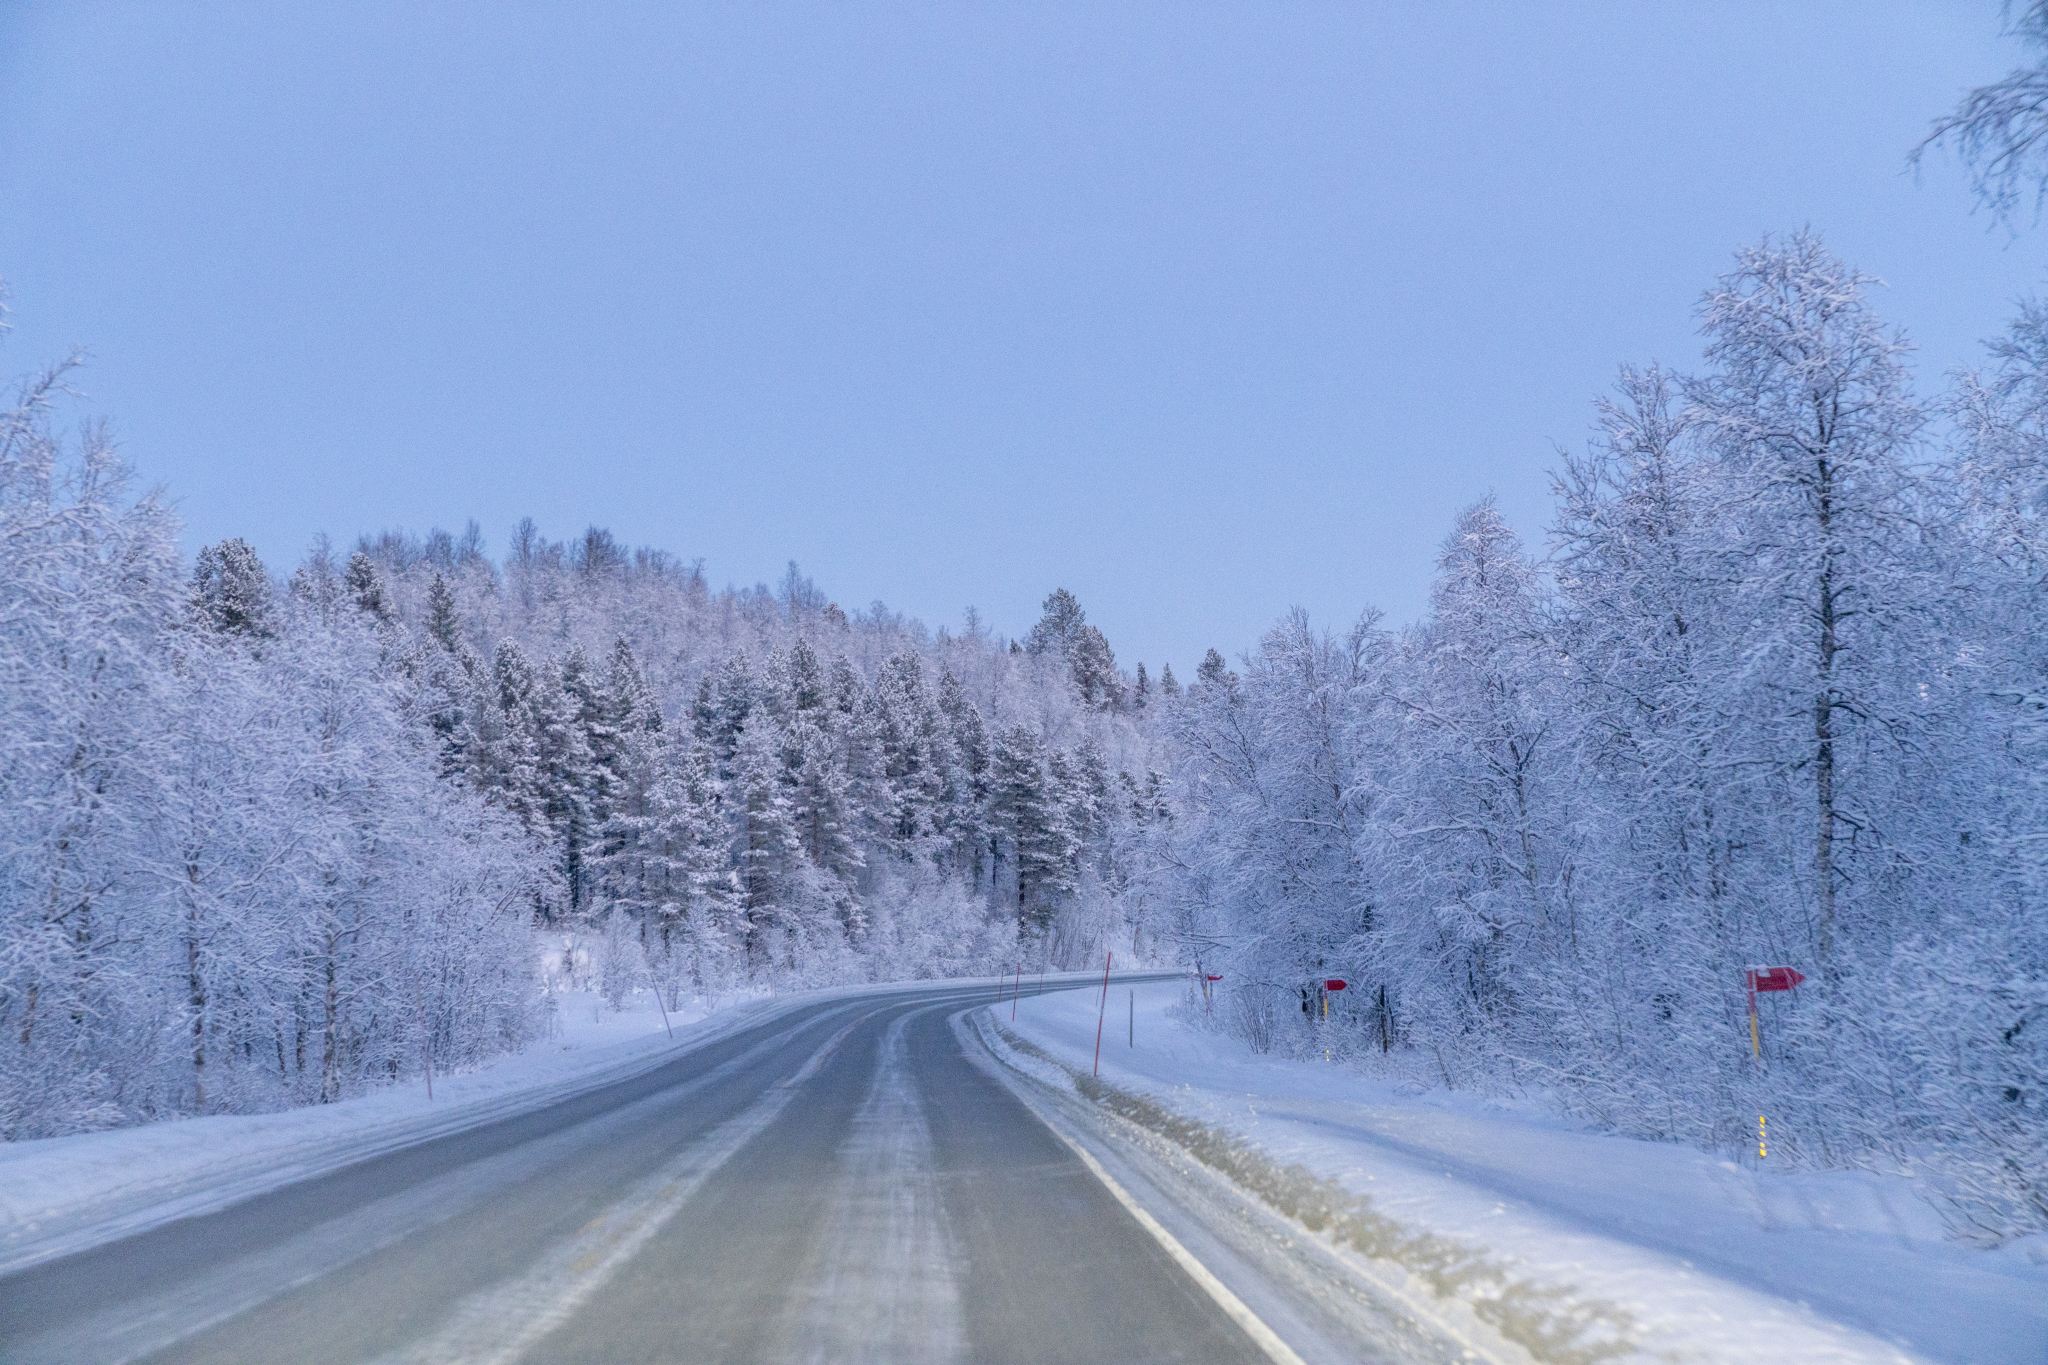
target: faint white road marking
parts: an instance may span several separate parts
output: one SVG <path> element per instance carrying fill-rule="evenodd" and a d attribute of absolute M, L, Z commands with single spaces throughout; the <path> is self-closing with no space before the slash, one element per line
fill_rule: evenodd
<path fill-rule="evenodd" d="M 573 1236 L 551 1248 L 525 1274 L 466 1297 L 435 1333 L 379 1358 L 377 1365 L 507 1365 L 564 1322 L 675 1216 L 711 1174 L 778 1117 L 802 1082 L 813 1076 L 854 1027 L 877 1011 L 870 1011 L 841 1028 L 791 1077 L 770 1088 L 758 1101 L 677 1156 Z"/>
<path fill-rule="evenodd" d="M 910 1064 L 905 1035 L 914 1015 L 907 1013 L 894 1021 L 882 1039 L 876 1073 L 840 1152 L 841 1166 L 815 1259 L 794 1299 L 776 1358 L 812 1365 L 881 1361 L 897 1365 L 935 1365 L 964 1358 L 966 1351 L 961 1309 L 932 1160 L 931 1136 Z"/>
<path fill-rule="evenodd" d="M 1305 1365 L 1301 1358 L 1239 1298 L 1212 1273 L 1126 1191 L 1088 1151 L 1053 1125 L 1046 1126 L 1081 1159 L 1090 1171 L 1162 1247 L 1276 1365 Z"/>

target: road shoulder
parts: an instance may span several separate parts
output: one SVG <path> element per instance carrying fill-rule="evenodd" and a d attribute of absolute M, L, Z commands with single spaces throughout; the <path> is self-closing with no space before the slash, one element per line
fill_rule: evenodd
<path fill-rule="evenodd" d="M 1301 1264 L 1345 1267 L 1318 1292 L 1376 1296 L 1386 1314 L 1411 1316 L 1479 1358 L 1577 1362 L 1638 1359 L 1903 1361 L 1919 1359 L 2038 1360 L 2039 1280 L 2005 1264 L 1976 1290 L 2002 1304 L 2003 1315 L 1944 1334 L 1933 1321 L 1911 1346 L 1841 1322 L 1800 1302 L 1798 1292 L 1775 1295 L 1715 1273 L 1676 1249 L 1585 1212 L 1575 1218 L 1523 1190 L 1518 1198 L 1486 1183 L 1489 1169 L 1465 1170 L 1430 1142 L 1431 1134 L 1465 1132 L 1425 1105 L 1355 1105 L 1334 1070 L 1267 1058 L 1220 1059 L 1213 1039 L 1193 1039 L 1164 1013 L 1179 987 L 1140 987 L 1125 1028 L 1106 1028 L 1101 1084 L 1092 1078 L 1099 1002 L 1074 994 L 1026 1004 L 1017 1022 L 986 1018 L 975 1030 L 1012 1082 L 1032 1090 L 1040 1115 L 1069 1124 L 1107 1150 L 1144 1155 L 1171 1178 L 1155 1183 L 1163 1200 L 1206 1205 L 1195 1220 L 1248 1225 L 1269 1217 L 1266 1240 L 1316 1248 L 1278 1276 L 1300 1297 Z M 1498 1142 L 1543 1136 L 1611 1162 L 1614 1139 L 1530 1123 L 1528 1135 L 1503 1118 L 1482 1132 Z M 1257 1209 L 1250 1214 L 1189 1190 L 1220 1183 Z M 1689 1155 L 1652 1144 L 1626 1144 L 1662 1161 Z M 1385 1140 L 1389 1113 L 1405 1121 L 1404 1143 Z M 1950 1349 L 1916 1350 L 1919 1341 L 1944 1340 Z M 1899 1248 L 1888 1246 L 1873 1261 L 1887 1265 Z M 1597 1183 L 1603 1172 L 1591 1167 L 1576 1173 Z"/>

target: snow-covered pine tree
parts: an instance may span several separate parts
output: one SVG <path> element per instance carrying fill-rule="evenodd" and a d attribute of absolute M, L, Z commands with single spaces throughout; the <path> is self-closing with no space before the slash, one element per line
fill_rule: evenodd
<path fill-rule="evenodd" d="M 356 550 L 349 558 L 343 576 L 345 587 L 359 609 L 371 615 L 380 625 L 389 624 L 394 618 L 393 608 L 387 596 L 382 576 L 373 560 L 364 551 Z"/>
<path fill-rule="evenodd" d="M 550 684 L 539 689 L 535 714 L 539 762 L 544 784 L 544 811 L 560 860 L 566 897 L 563 912 L 576 916 L 589 908 L 593 889 L 589 864 L 596 830 L 602 825 L 609 796 L 607 771 L 600 766 L 593 742 L 608 743 L 616 759 L 616 734 L 604 720 L 599 684 L 581 647 L 574 646 L 557 661 Z"/>
<path fill-rule="evenodd" d="M 990 813 L 998 863 L 1007 859 L 1015 886 L 1015 910 L 1020 932 L 1041 937 L 1049 930 L 1064 894 L 1072 890 L 1071 839 L 1048 771 L 1046 747 L 1029 728 L 1018 724 L 998 735 L 992 759 Z"/>
<path fill-rule="evenodd" d="M 499 643 L 489 675 L 478 678 L 478 695 L 469 710 L 473 738 L 467 747 L 469 781 L 485 800 L 514 815 L 528 832 L 538 836 L 545 827 L 547 782 L 542 760 L 538 711 L 543 704 L 538 675 L 522 650 L 511 639 Z"/>
<path fill-rule="evenodd" d="M 786 958 L 786 936 L 793 927 L 790 902 L 798 864 L 803 860 L 803 846 L 795 815 L 782 779 L 781 738 L 771 718 L 760 712 L 743 727 L 735 751 L 730 784 L 733 858 L 741 885 L 745 951 L 750 964 L 767 967 Z"/>
<path fill-rule="evenodd" d="M 949 668 L 942 673 L 937 703 L 950 737 L 950 758 L 942 807 L 945 813 L 942 834 L 949 846 L 952 868 L 964 874 L 973 888 L 982 889 L 989 855 L 988 806 L 991 788 L 991 756 L 987 729 L 980 713 L 953 672 Z"/>
<path fill-rule="evenodd" d="M 1064 660 L 1070 657 L 1086 622 L 1086 614 L 1075 595 L 1066 588 L 1057 588 L 1043 601 L 1041 618 L 1030 631 L 1025 642 L 1026 651 L 1035 655 L 1052 655 Z"/>
<path fill-rule="evenodd" d="M 192 578 L 191 605 L 194 621 L 215 632 L 263 639 L 275 634 L 273 596 L 269 575 L 253 548 L 244 539 L 232 538 L 199 550 Z"/>
<path fill-rule="evenodd" d="M 462 640 L 461 624 L 453 592 L 442 574 L 436 573 L 428 586 L 427 603 L 426 634 L 441 648 L 452 653 L 458 651 Z"/>

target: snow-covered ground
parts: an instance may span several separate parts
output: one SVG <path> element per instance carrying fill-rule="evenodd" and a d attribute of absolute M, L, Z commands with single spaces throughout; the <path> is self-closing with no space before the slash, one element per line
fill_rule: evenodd
<path fill-rule="evenodd" d="M 1103 1080 L 1246 1139 L 1282 1165 L 1297 1163 L 1366 1197 L 1377 1216 L 1459 1244 L 1476 1260 L 1504 1267 L 1518 1285 L 1599 1306 L 1635 1349 L 1627 1358 L 1687 1361 L 1932 1361 L 2032 1365 L 2048 1362 L 2048 1248 L 2039 1237 L 1992 1252 L 1956 1244 L 1912 1180 L 1861 1173 L 1779 1171 L 1720 1159 L 1688 1148 L 1601 1135 L 1528 1107 L 1371 1078 L 1346 1067 L 1255 1056 L 1236 1039 L 1187 1027 L 1169 1014 L 1187 988 L 1168 984 L 1112 987 L 1101 1049 Z M 994 1011 L 1003 1025 L 1085 1075 L 1096 1044 L 1098 992 L 1076 991 L 1022 1001 L 1012 1025 L 1008 1008 Z M 1136 1045 L 1127 1043 L 1134 990 Z"/>
<path fill-rule="evenodd" d="M 51 1139 L 0 1144 L 0 1274 L 182 1216 L 203 1212 L 397 1148 L 528 1109 L 658 1064 L 669 1056 L 816 995 L 728 998 L 714 1010 L 702 1000 L 669 1015 L 666 1025 L 651 992 L 638 992 L 615 1012 L 594 992 L 567 989 L 554 992 L 555 1024 L 548 1037 L 471 1073 L 435 1076 L 431 1100 L 424 1080 L 398 1084 L 340 1103 L 259 1115 L 206 1117 Z"/>

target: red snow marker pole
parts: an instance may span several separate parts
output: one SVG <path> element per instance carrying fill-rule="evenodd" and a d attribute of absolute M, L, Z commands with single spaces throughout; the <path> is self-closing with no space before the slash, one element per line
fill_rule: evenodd
<path fill-rule="evenodd" d="M 1804 974 L 1789 966 L 1755 966 L 1745 970 L 1745 980 L 1752 1037 L 1753 1056 L 1760 1060 L 1760 1044 L 1756 996 L 1760 992 L 1789 992 L 1806 979 Z"/>
<path fill-rule="evenodd" d="M 1021 983 L 1021 960 L 1017 968 L 1016 981 L 1013 986 L 1013 1023 L 1016 1018 L 1018 994 Z"/>
<path fill-rule="evenodd" d="M 1106 954 L 1104 979 L 1098 1019 L 1098 1034 L 1095 1051 L 1094 1074 L 1099 1077 L 1099 1061 L 1103 1024 L 1103 1017 L 1106 1010 L 1106 995 L 1111 963 L 1113 959 L 1113 950 Z"/>

